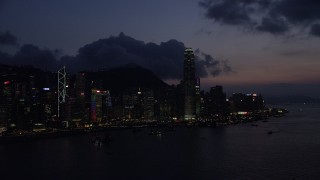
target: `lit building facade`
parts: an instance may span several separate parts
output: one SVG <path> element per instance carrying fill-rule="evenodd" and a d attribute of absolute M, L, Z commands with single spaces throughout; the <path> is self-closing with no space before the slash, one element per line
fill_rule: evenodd
<path fill-rule="evenodd" d="M 12 81 L 11 80 L 1 81 L 1 97 L 0 102 L 1 100 L 0 111 L 0 122 L 1 126 L 7 126 L 11 123 L 12 119 L 13 112 L 14 98 L 14 85 Z"/>
<path fill-rule="evenodd" d="M 200 114 L 201 110 L 201 104 L 200 89 L 200 79 L 199 77 L 195 79 L 195 110 L 196 118 L 198 118 Z"/>
<path fill-rule="evenodd" d="M 183 78 L 184 86 L 184 120 L 190 121 L 195 119 L 196 110 L 195 95 L 195 57 L 192 48 L 186 48 L 184 54 L 184 72 L 183 70 L 184 76 L 184 80 Z"/>
<path fill-rule="evenodd" d="M 110 95 L 109 91 L 94 89 L 92 89 L 91 96 L 91 118 L 92 122 L 100 122 L 107 119 L 107 110 L 108 106 L 111 106 L 110 99 Z"/>

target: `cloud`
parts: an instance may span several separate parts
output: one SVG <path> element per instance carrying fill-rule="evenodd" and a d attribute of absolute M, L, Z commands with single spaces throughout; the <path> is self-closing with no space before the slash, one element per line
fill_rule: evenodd
<path fill-rule="evenodd" d="M 7 53 L 1 52 L 0 50 L 0 63 L 8 64 L 6 63 L 10 62 L 10 58 L 11 58 L 9 54 Z"/>
<path fill-rule="evenodd" d="M 195 64 L 197 71 L 197 76 L 202 77 L 208 76 L 208 74 L 214 77 L 217 76 L 218 76 L 224 73 L 227 74 L 227 73 L 234 72 L 230 66 L 228 65 L 228 61 L 224 60 L 218 60 L 214 58 L 210 55 L 200 51 L 198 48 L 195 52 L 195 60 L 196 58 Z"/>
<path fill-rule="evenodd" d="M 40 49 L 40 48 L 34 45 L 28 44 L 22 46 L 19 50 L 10 60 L 9 64 L 18 65 L 31 65 L 35 67 L 40 68 L 44 70 L 56 71 L 59 65 L 59 61 L 55 58 L 55 53 L 49 50 L 44 49 Z"/>
<path fill-rule="evenodd" d="M 274 34 L 283 34 L 287 32 L 289 28 L 286 22 L 280 19 L 263 18 L 261 24 L 255 28 L 259 31 L 266 32 L 268 32 Z"/>
<path fill-rule="evenodd" d="M 320 37 L 320 24 L 314 24 L 311 29 L 310 33 L 314 35 L 315 36 L 316 36 Z"/>
<path fill-rule="evenodd" d="M 311 29 L 310 34 L 317 36 L 317 33 L 314 33 L 313 29 L 316 28 L 315 24 L 320 21 L 320 1 L 316 0 L 303 0 L 305 1 L 297 0 L 236 0 L 238 1 L 230 0 L 201 0 L 198 5 L 205 9 L 205 17 L 212 20 L 216 23 L 234 26 L 239 26 L 253 31 L 264 32 L 276 35 L 284 35 L 291 32 L 291 27 L 303 29 Z"/>
<path fill-rule="evenodd" d="M 45 49 L 40 49 L 40 48 L 36 46 L 31 44 L 27 44 L 23 45 L 20 47 L 17 41 L 17 38 L 8 31 L 7 31 L 3 33 L 0 33 L 0 45 L 9 45 L 16 46 L 19 48 L 15 54 L 13 55 L 9 55 L 8 53 L 0 51 L 0 63 L 14 65 L 30 65 L 45 70 L 56 71 L 58 67 L 62 65 L 60 60 L 59 62 L 59 59 L 62 51 L 57 49 L 53 51 Z M 5 1 L 0 0 L 0 4 Z"/>
<path fill-rule="evenodd" d="M 320 10 L 319 12 L 320 5 L 320 1 L 316 0 L 302 0 L 304 1 L 298 0 L 279 0 L 273 9 L 272 8 L 273 13 L 284 16 L 288 21 L 288 22 L 293 24 L 304 23 L 311 23 L 320 19 Z"/>
<path fill-rule="evenodd" d="M 108 38 L 102 39 L 86 45 L 80 49 L 78 54 L 73 61 L 78 63 L 80 69 L 112 68 L 130 63 L 134 63 L 151 70 L 158 76 L 163 79 L 182 79 L 183 69 L 184 53 L 185 47 L 183 43 L 173 39 L 166 42 L 162 42 L 161 44 L 147 43 L 140 41 L 121 33 L 119 36 L 115 37 L 112 36 Z M 197 75 L 201 77 L 205 77 L 209 75 L 217 76 L 228 71 L 228 68 L 224 68 L 227 64 L 214 59 L 210 56 L 200 52 L 200 55 L 196 56 L 195 62 Z"/>
<path fill-rule="evenodd" d="M 1 31 L 0 34 L 0 45 L 18 45 L 17 40 L 17 38 L 8 31 L 7 31 L 3 33 Z"/>
<path fill-rule="evenodd" d="M 69 72 L 74 73 L 83 70 L 87 70 L 110 69 L 132 63 L 139 65 L 152 71 L 159 77 L 163 79 L 181 79 L 183 72 L 184 53 L 185 47 L 183 43 L 173 39 L 166 42 L 162 42 L 161 44 L 147 43 L 137 40 L 120 32 L 119 36 L 106 38 L 95 41 L 80 48 L 76 56 L 71 56 L 65 55 L 61 57 L 61 50 L 56 50 L 52 51 L 47 49 L 41 49 L 35 45 L 29 44 L 24 45 L 19 49 L 15 55 L 11 57 L 7 54 L 0 52 L 0 63 L 15 65 L 29 65 L 46 70 L 55 71 L 61 66 L 66 65 Z M 198 77 L 216 76 L 233 71 L 232 70 L 226 61 L 222 61 L 215 59 L 211 56 L 200 51 L 201 50 L 195 50 L 195 58 L 196 72 Z"/>
<path fill-rule="evenodd" d="M 225 0 L 225 1 L 218 3 L 217 3 L 213 5 L 211 1 L 204 1 L 200 2 L 200 6 L 201 6 L 208 9 L 207 10 L 206 17 L 210 19 L 214 19 L 215 21 L 220 22 L 224 24 L 232 25 L 247 24 L 251 24 L 251 20 L 248 13 L 246 12 L 249 11 L 245 8 L 242 8 L 243 6 L 241 2 L 239 1 L 236 2 L 231 0 Z"/>

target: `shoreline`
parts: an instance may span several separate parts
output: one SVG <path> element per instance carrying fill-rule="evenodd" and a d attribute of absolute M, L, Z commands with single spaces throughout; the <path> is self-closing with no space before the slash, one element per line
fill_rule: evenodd
<path fill-rule="evenodd" d="M 185 122 L 175 123 L 150 124 L 145 124 L 133 125 L 135 124 L 127 125 L 119 125 L 117 126 L 113 125 L 103 127 L 97 126 L 92 128 L 66 129 L 58 129 L 50 131 L 36 132 L 29 132 L 24 134 L 12 135 L 13 134 L 7 135 L 0 135 L 0 144 L 11 144 L 27 142 L 31 142 L 39 140 L 58 138 L 94 133 L 118 130 L 132 129 L 132 130 L 144 128 L 173 128 L 180 127 L 195 128 L 193 127 L 202 128 L 208 128 L 225 127 L 231 125 L 243 124 L 256 122 L 261 121 L 263 122 L 268 121 L 269 117 L 263 119 L 248 119 L 233 121 L 226 122 L 208 121 L 201 122 L 201 121 L 190 123 Z M 286 116 L 284 114 L 279 117 Z M 272 117 L 278 117 L 276 116 L 269 116 Z"/>

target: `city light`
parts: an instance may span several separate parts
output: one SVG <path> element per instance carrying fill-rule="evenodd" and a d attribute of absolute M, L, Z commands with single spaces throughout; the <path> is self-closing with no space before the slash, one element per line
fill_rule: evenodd
<path fill-rule="evenodd" d="M 96 126 L 107 128 L 124 128 L 136 126 L 153 127 L 168 125 L 169 127 L 182 124 L 189 126 L 211 127 L 241 122 L 245 119 L 253 119 L 257 112 L 265 108 L 262 96 L 256 94 L 236 93 L 227 98 L 222 86 L 217 85 L 206 92 L 201 92 L 200 79 L 195 77 L 195 59 L 192 48 L 185 49 L 185 65 L 183 69 L 185 72 L 181 86 L 173 86 L 169 88 L 166 86 L 156 86 L 153 88 L 148 87 L 141 84 L 129 87 L 122 87 L 117 90 L 110 90 L 116 85 L 111 83 L 105 84 L 99 77 L 91 79 L 82 76 L 81 72 L 73 78 L 66 73 L 65 67 L 59 70 L 58 82 L 57 86 L 50 81 L 39 84 L 36 80 L 40 77 L 34 76 L 34 82 L 29 79 L 20 79 L 9 81 L 3 81 L 4 84 L 12 84 L 12 86 L 4 86 L 2 95 L 8 103 L 3 105 L 8 109 L 19 111 L 22 120 L 17 120 L 15 114 L 10 114 L 3 111 L 1 115 L 8 119 L 7 126 L 12 130 L 24 128 L 25 124 L 34 124 L 33 131 L 46 131 L 51 128 L 62 130 L 73 131 L 73 128 L 90 130 L 95 131 Z M 37 127 L 35 122 L 45 124 L 44 128 Z M 17 125 L 15 127 L 8 126 L 9 123 Z M 40 104 L 45 108 L 37 108 Z M 94 78 L 95 72 L 90 72 Z M 38 87 L 42 87 L 40 93 Z M 111 89 L 105 89 L 102 87 L 108 87 Z M 69 87 L 66 83 L 68 79 Z"/>

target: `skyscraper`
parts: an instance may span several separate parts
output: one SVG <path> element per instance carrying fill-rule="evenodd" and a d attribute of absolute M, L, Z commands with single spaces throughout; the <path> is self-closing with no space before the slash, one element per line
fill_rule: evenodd
<path fill-rule="evenodd" d="M 198 76 L 195 80 L 195 112 L 196 118 L 199 117 L 201 109 L 201 104 L 200 89 L 200 79 Z"/>
<path fill-rule="evenodd" d="M 184 81 L 183 79 L 184 85 L 184 119 L 188 121 L 193 120 L 195 119 L 195 115 L 196 111 L 195 106 L 195 59 L 194 54 L 192 48 L 186 48 L 184 54 Z"/>

